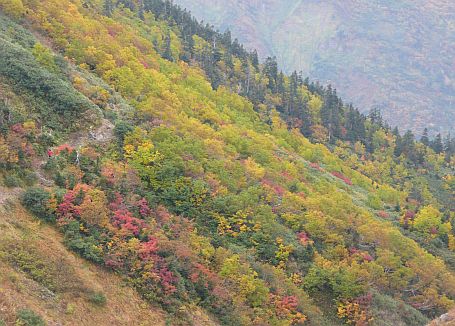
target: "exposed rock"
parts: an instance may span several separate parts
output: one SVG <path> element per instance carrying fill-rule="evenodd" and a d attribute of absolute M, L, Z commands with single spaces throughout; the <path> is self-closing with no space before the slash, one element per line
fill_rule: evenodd
<path fill-rule="evenodd" d="M 450 326 L 455 325 L 455 311 L 451 311 L 441 316 L 430 323 L 429 326 Z"/>

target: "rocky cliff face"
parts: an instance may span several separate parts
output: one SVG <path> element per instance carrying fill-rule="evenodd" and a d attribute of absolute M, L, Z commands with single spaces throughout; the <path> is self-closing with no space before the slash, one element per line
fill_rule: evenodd
<path fill-rule="evenodd" d="M 243 43 L 252 48 L 256 48 L 261 56 L 275 55 L 284 71 L 302 70 L 304 74 L 325 83 L 333 83 L 344 97 L 366 111 L 373 107 L 379 107 L 392 124 L 396 124 L 405 129 L 410 128 L 418 132 L 426 125 L 434 131 L 448 131 L 455 126 L 455 2 L 448 0 L 401 0 L 392 2 L 384 0 L 331 0 L 322 2 L 313 0 L 252 0 L 176 0 L 180 5 L 192 11 L 197 17 L 213 24 L 222 30 L 229 28 Z"/>

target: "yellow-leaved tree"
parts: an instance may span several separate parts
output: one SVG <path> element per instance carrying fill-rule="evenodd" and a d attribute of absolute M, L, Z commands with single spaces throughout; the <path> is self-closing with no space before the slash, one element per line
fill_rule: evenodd
<path fill-rule="evenodd" d="M 21 0 L 0 0 L 0 6 L 3 11 L 7 14 L 17 18 L 21 17 L 25 12 L 25 9 L 23 4 Z"/>
<path fill-rule="evenodd" d="M 442 215 L 439 210 L 432 206 L 429 205 L 422 208 L 416 216 L 413 224 L 413 228 L 420 233 L 424 235 L 427 239 L 435 238 L 442 235 L 448 234 L 451 229 L 450 223 L 442 223 Z"/>

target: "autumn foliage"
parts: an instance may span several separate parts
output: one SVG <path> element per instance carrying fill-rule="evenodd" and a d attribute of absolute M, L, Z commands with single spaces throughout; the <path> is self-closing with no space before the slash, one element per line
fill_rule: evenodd
<path fill-rule="evenodd" d="M 51 76 L 63 78 L 75 93 L 63 102 L 71 103 L 71 114 L 63 103 L 50 103 L 56 112 L 48 113 L 57 122 L 88 124 L 92 121 L 76 109 L 82 107 L 89 113 L 102 112 L 105 125 L 116 124 L 103 142 L 89 137 L 73 148 L 75 133 L 66 134 L 58 129 L 59 123 L 39 125 L 26 120 L 8 125 L 0 135 L 0 168 L 10 171 L 37 168 L 48 182 L 46 190 L 30 189 L 22 201 L 36 216 L 59 227 L 66 245 L 83 257 L 119 274 L 147 300 L 164 308 L 181 324 L 190 319 L 188 312 L 196 305 L 208 311 L 222 325 L 275 325 L 328 324 L 335 318 L 354 325 L 366 325 L 372 322 L 373 314 L 387 304 L 407 307 L 415 321 L 443 312 L 455 304 L 455 275 L 449 266 L 455 246 L 452 211 L 442 211 L 446 202 L 431 194 L 431 189 L 405 160 L 392 155 L 397 137 L 369 120 L 365 122 L 372 140 L 366 146 L 359 141 L 332 139 L 332 131 L 322 125 L 320 111 L 328 109 L 323 96 L 309 86 L 295 84 L 299 103 L 315 120 L 312 129 L 313 143 L 301 133 L 306 119 L 296 119 L 290 126 L 276 110 L 284 104 L 271 90 L 279 81 L 260 73 L 244 75 L 244 71 L 267 70 L 248 56 L 242 57 L 218 43 L 220 51 L 213 49 L 213 42 L 197 35 L 183 39 L 177 25 L 151 13 L 152 4 L 142 11 L 142 1 L 123 1 L 127 6 L 101 7 L 101 1 L 46 0 L 42 1 L 24 1 L 26 25 L 51 43 L 53 51 L 36 47 L 32 61 Z M 260 105 L 238 94 L 245 77 L 257 92 L 263 92 L 264 101 Z M 445 173 L 445 158 L 429 151 L 429 159 Z M 223 71 L 216 83 L 209 83 L 205 70 Z M 283 77 L 285 85 L 298 82 L 299 76 Z M 394 311 L 391 320 L 407 320 L 403 313 Z M 43 163 L 47 148 L 52 148 L 55 154 Z M 437 180 L 450 190 L 451 178 Z M 343 126 L 339 136 L 348 137 L 350 131 Z M 93 119 L 93 128 L 100 128 L 98 119 Z M 229 75 L 229 83 L 221 83 Z M 324 306 L 316 303 L 323 298 Z M 422 188 L 412 182 L 422 182 Z"/>

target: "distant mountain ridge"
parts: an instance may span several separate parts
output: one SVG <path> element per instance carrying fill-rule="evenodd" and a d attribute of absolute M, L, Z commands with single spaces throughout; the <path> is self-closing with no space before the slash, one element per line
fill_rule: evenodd
<path fill-rule="evenodd" d="M 419 133 L 427 126 L 434 132 L 447 132 L 455 127 L 455 2 L 447 0 L 402 0 L 391 2 L 383 0 L 368 1 L 364 0 L 333 0 L 321 2 L 313 0 L 267 0 L 263 1 L 229 0 L 178 0 L 173 1 L 188 9 L 197 17 L 212 24 L 221 30 L 230 29 L 235 37 L 250 48 L 256 48 L 262 58 L 271 55 L 276 56 L 281 68 L 288 72 L 296 70 L 322 82 L 334 84 L 344 99 L 351 101 L 363 111 L 376 107 L 380 108 L 390 123 L 404 129 L 411 129 Z"/>

